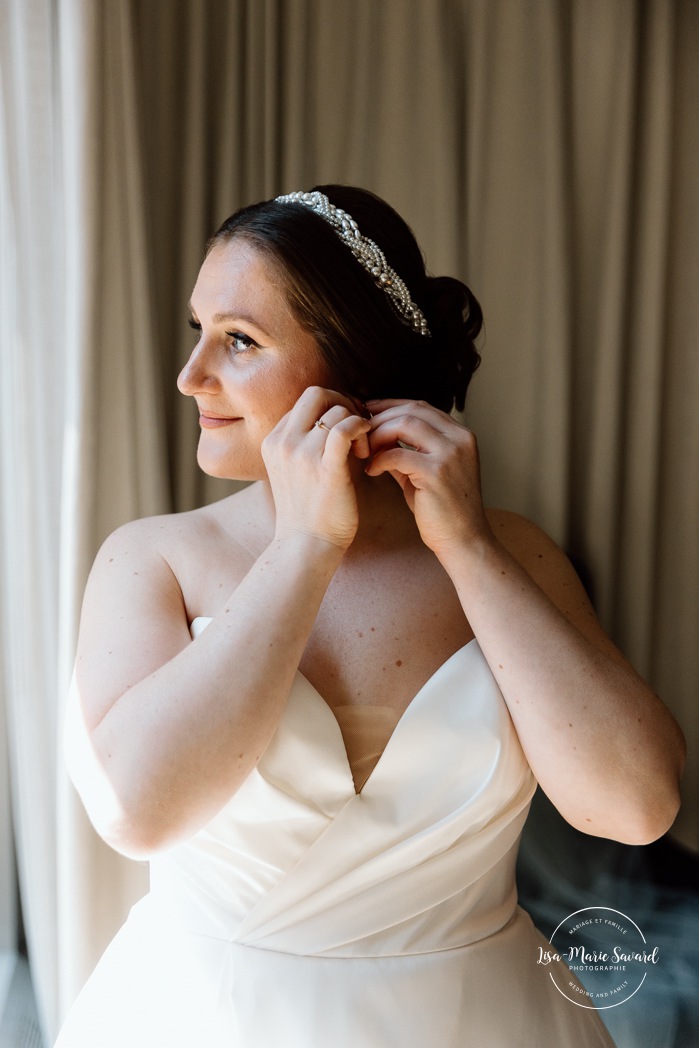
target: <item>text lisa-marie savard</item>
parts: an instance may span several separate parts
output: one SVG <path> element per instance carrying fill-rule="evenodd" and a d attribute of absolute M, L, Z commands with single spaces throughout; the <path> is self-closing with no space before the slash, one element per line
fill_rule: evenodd
<path fill-rule="evenodd" d="M 555 951 L 548 951 L 539 945 L 537 963 L 545 965 L 562 960 L 567 963 L 576 962 L 583 965 L 600 964 L 619 964 L 626 962 L 658 963 L 658 946 L 651 951 L 624 951 L 615 946 L 611 953 L 604 951 L 588 950 L 583 946 L 570 946 L 566 954 L 562 955 Z"/>

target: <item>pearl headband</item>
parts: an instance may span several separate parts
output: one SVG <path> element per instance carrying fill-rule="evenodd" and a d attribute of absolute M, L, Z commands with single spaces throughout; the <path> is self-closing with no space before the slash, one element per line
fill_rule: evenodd
<path fill-rule="evenodd" d="M 389 265 L 383 253 L 375 242 L 361 234 L 355 220 L 343 210 L 335 207 L 324 194 L 317 191 L 311 192 L 298 191 L 275 198 L 276 202 L 300 204 L 307 207 L 325 219 L 335 230 L 342 241 L 346 244 L 363 267 L 375 280 L 376 284 L 388 294 L 402 321 L 422 335 L 429 337 L 430 333 L 423 313 L 413 301 L 405 283 Z"/>

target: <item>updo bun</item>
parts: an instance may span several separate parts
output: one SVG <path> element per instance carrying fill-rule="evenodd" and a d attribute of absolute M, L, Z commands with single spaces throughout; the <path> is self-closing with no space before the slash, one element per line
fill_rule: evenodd
<path fill-rule="evenodd" d="M 384 289 L 380 289 L 326 219 L 301 203 L 272 200 L 241 209 L 225 221 L 209 242 L 209 247 L 237 236 L 247 240 L 276 266 L 299 324 L 315 337 L 339 391 L 363 400 L 378 398 L 422 399 L 445 411 L 463 410 L 467 385 L 481 358 L 473 345 L 482 325 L 481 308 L 469 288 L 451 277 L 427 277 L 422 253 L 410 228 L 392 207 L 368 191 L 350 186 L 328 185 L 314 187 L 355 220 L 362 235 L 376 242 L 428 320 L 429 337 L 404 323 Z"/>
<path fill-rule="evenodd" d="M 483 328 L 483 316 L 481 306 L 470 288 L 458 279 L 446 276 L 426 278 L 423 306 L 435 347 L 443 357 L 443 382 L 445 398 L 449 396 L 457 410 L 463 411 L 468 385 L 481 360 L 475 341 Z"/>

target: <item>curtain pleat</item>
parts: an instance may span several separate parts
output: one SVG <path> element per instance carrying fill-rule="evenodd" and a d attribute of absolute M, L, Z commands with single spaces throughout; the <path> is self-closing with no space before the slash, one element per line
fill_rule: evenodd
<path fill-rule="evenodd" d="M 56 66 L 52 59 L 52 4 L 37 0 L 29 11 L 0 5 L 0 402 L 0 543 L 2 550 L 0 660 L 0 713 L 7 721 L 11 801 L 25 932 L 37 972 L 37 1005 L 44 1025 L 56 1020 L 57 1008 L 55 977 L 57 953 L 55 862 L 56 828 L 51 801 L 55 795 L 56 679 L 57 642 L 55 613 L 58 587 L 60 478 L 46 449 L 61 443 L 61 403 L 65 388 L 60 352 L 63 311 L 61 283 L 53 278 L 60 270 L 60 222 L 54 209 L 55 194 L 52 179 L 59 171 L 59 142 L 51 115 Z M 45 176 L 36 178 L 34 164 Z"/>
<path fill-rule="evenodd" d="M 699 281 L 699 124 L 697 117 L 699 94 L 699 6 L 691 0 L 682 0 L 674 6 L 675 19 L 672 61 L 672 136 L 666 267 L 664 276 L 665 313 L 662 324 L 661 392 L 663 408 L 659 435 L 657 504 L 658 508 L 653 599 L 653 632 L 648 674 L 659 693 L 667 698 L 681 723 L 688 741 L 689 757 L 684 778 L 684 806 L 674 831 L 696 847 L 698 843 L 699 763 L 697 756 L 699 737 L 699 600 L 699 412 L 696 407 L 699 396 L 699 297 L 696 292 Z"/>
<path fill-rule="evenodd" d="M 624 467 L 618 502 L 619 544 L 617 570 L 612 580 L 616 594 L 623 594 L 623 601 L 614 601 L 612 619 L 616 634 L 641 672 L 649 673 L 655 628 L 654 601 L 659 504 L 661 431 L 666 406 L 663 385 L 664 324 L 667 313 L 666 279 L 669 245 L 669 217 L 673 119 L 672 69 L 674 34 L 672 5 L 649 7 L 639 43 L 635 75 L 638 99 L 635 125 L 634 170 L 629 172 L 630 194 L 627 270 L 628 282 L 624 311 L 623 363 L 620 377 L 623 433 L 621 441 Z"/>
<path fill-rule="evenodd" d="M 567 497 L 570 399 L 570 282 L 566 261 L 570 238 L 566 143 L 568 139 L 565 23 L 560 6 L 476 3 L 470 11 L 467 35 L 469 76 L 466 84 L 468 137 L 467 169 L 469 238 L 467 268 L 461 272 L 481 297 L 487 323 L 483 370 L 475 380 L 467 419 L 480 438 L 487 500 L 518 509 L 540 522 L 560 541 L 564 538 Z"/>
<path fill-rule="evenodd" d="M 120 0 L 101 5 L 65 0 L 60 8 L 63 144 L 68 159 L 65 197 L 67 313 L 63 364 L 70 383 L 65 405 L 63 458 L 61 580 L 59 611 L 63 660 L 59 676 L 60 692 L 65 695 L 76 639 L 80 601 L 90 564 L 102 539 L 123 521 L 169 510 L 163 396 L 154 371 L 151 277 L 147 252 L 139 124 L 134 85 L 132 13 L 128 3 Z M 69 1005 L 134 900 L 147 889 L 146 868 L 118 856 L 94 834 L 59 761 L 58 911 L 51 925 L 60 927 L 58 959 L 51 976 L 58 985 L 61 1013 Z"/>

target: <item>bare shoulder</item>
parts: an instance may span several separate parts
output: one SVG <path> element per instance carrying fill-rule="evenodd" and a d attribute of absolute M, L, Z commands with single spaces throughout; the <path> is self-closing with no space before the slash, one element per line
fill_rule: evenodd
<path fill-rule="evenodd" d="M 228 594 L 246 573 L 259 551 L 254 544 L 261 545 L 254 508 L 246 490 L 215 503 L 192 511 L 148 517 L 127 523 L 112 533 L 103 545 L 96 559 L 93 574 L 107 571 L 109 575 L 147 575 L 155 599 L 176 595 L 187 619 L 209 612 L 219 590 Z"/>
<path fill-rule="evenodd" d="M 249 551 L 244 536 L 251 529 L 250 510 L 237 494 L 212 505 L 188 512 L 147 517 L 129 522 L 116 529 L 104 542 L 95 559 L 86 591 L 86 606 L 110 607 L 115 601 L 125 602 L 130 613 L 141 611 L 147 614 L 166 611 L 180 619 L 185 625 L 206 606 L 215 579 L 217 589 L 230 592 L 245 573 L 254 557 Z"/>
<path fill-rule="evenodd" d="M 487 511 L 488 520 L 497 539 L 530 576 L 551 601 L 580 632 L 607 654 L 623 661 L 623 657 L 599 624 L 591 602 L 569 558 L 547 533 L 532 521 L 516 513 L 506 510 L 496 509 Z"/>
<path fill-rule="evenodd" d="M 119 527 L 103 544 L 93 564 L 84 598 L 77 657 L 77 679 L 87 726 L 95 726 L 118 697 L 179 653 L 190 642 L 189 623 L 198 615 L 215 613 L 246 572 L 253 557 L 236 537 L 239 522 L 249 521 L 250 509 L 238 504 L 236 494 L 211 507 L 185 513 L 144 518 Z"/>
<path fill-rule="evenodd" d="M 225 530 L 230 543 L 236 544 L 236 518 L 245 516 L 243 506 L 236 512 L 241 493 L 237 493 L 216 503 L 193 510 L 183 512 L 146 517 L 131 521 L 119 527 L 106 539 L 102 549 L 149 555 L 157 552 L 164 557 L 176 557 L 180 548 L 188 548 L 209 542 L 217 537 Z"/>

